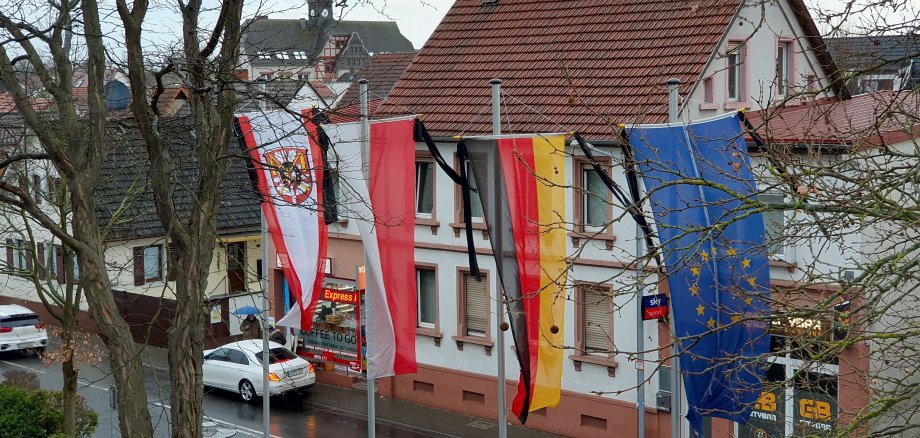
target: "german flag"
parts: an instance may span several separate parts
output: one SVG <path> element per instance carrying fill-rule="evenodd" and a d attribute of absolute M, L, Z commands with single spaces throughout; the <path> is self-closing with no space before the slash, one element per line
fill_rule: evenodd
<path fill-rule="evenodd" d="M 459 145 L 461 157 L 467 153 L 473 180 L 471 185 L 478 191 L 497 264 L 521 372 L 517 394 L 512 404 L 513 413 L 524 423 L 530 411 L 555 406 L 559 403 L 563 362 L 563 338 L 567 250 L 565 216 L 564 135 L 529 135 L 468 138 Z"/>

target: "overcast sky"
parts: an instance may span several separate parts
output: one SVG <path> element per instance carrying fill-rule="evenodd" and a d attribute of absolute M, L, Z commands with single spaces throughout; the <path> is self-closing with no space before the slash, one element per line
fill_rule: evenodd
<path fill-rule="evenodd" d="M 452 5 L 454 0 L 346 0 L 347 8 L 334 7 L 334 16 L 340 20 L 395 21 L 403 34 L 411 41 L 416 49 L 420 49 Z M 155 44 L 167 42 L 173 43 L 180 40 L 181 27 L 177 26 L 178 18 L 175 14 L 175 0 L 152 0 L 153 6 L 145 25 L 145 39 Z M 278 19 L 287 18 L 292 19 L 308 17 L 307 0 L 247 0 L 244 7 L 244 18 L 250 18 L 256 15 L 264 15 Z M 101 6 L 103 16 L 110 14 L 109 26 L 111 31 L 112 43 L 118 44 L 117 36 L 122 32 L 113 21 L 117 16 L 113 9 L 106 10 L 106 6 L 114 7 L 104 2 Z M 204 13 L 202 23 L 213 23 L 216 18 L 215 11 L 219 4 L 219 0 L 204 0 L 204 9 L 210 9 L 210 13 Z"/>
<path fill-rule="evenodd" d="M 334 14 L 338 20 L 391 20 L 397 23 L 401 31 L 413 44 L 416 49 L 420 49 L 453 4 L 453 0 L 345 0 L 347 7 L 334 7 Z M 151 0 L 154 9 L 149 14 L 145 26 L 145 40 L 156 45 L 168 44 L 174 46 L 180 39 L 178 19 L 175 14 L 175 0 Z M 916 20 L 919 15 L 917 5 L 920 0 L 898 0 L 898 11 L 892 14 L 890 2 L 884 13 L 860 13 L 845 20 L 842 28 L 859 34 L 860 28 L 870 28 L 887 22 L 889 31 L 904 32 L 904 27 L 891 26 L 891 21 Z M 245 0 L 244 18 L 250 18 L 256 15 L 267 15 L 272 18 L 307 18 L 307 0 Z M 832 27 L 820 20 L 815 8 L 843 10 L 846 2 L 842 0 L 806 0 L 820 29 L 826 33 Z M 117 19 L 111 0 L 103 0 L 100 4 L 103 15 L 109 15 L 110 44 L 118 46 L 122 32 L 113 21 Z M 211 8 L 211 12 L 203 14 L 203 23 L 213 23 L 220 0 L 204 0 L 204 9 Z M 855 0 L 855 4 L 860 5 L 872 2 L 874 0 Z"/>

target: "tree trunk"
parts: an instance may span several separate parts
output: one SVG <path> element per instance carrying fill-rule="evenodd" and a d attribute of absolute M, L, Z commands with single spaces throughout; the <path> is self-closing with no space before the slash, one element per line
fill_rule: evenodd
<path fill-rule="evenodd" d="M 104 248 L 96 218 L 91 188 L 94 184 L 80 178 L 72 183 L 73 207 L 73 236 L 92 249 L 79 254 L 80 278 L 90 310 L 100 334 L 108 350 L 110 359 L 110 367 L 118 389 L 117 403 L 121 436 L 143 438 L 152 437 L 153 433 L 148 404 L 140 353 L 134 341 L 128 325 L 119 313 L 112 292 L 104 257 Z M 92 179 L 91 175 L 85 179 Z"/>
<path fill-rule="evenodd" d="M 75 401 L 77 394 L 78 372 L 74 364 L 75 357 L 74 350 L 74 332 L 75 328 L 71 322 L 66 323 L 62 333 L 62 368 L 63 380 L 62 397 L 64 420 L 64 434 L 69 437 L 76 437 L 76 422 Z"/>
<path fill-rule="evenodd" d="M 200 274 L 197 264 L 183 263 L 180 258 L 179 266 L 185 266 L 178 275 L 176 312 L 171 325 L 168 346 L 169 369 L 172 384 L 171 401 L 172 438 L 200 437 L 202 433 L 203 407 L 201 402 L 203 395 L 203 385 L 202 376 L 204 325 L 206 313 L 203 303 L 204 289 L 198 287 L 198 282 L 190 279 L 206 278 L 207 272 Z"/>

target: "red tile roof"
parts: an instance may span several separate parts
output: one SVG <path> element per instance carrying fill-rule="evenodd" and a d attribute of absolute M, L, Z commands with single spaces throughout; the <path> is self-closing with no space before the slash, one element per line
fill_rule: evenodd
<path fill-rule="evenodd" d="M 339 107 L 352 105 L 359 102 L 359 79 L 368 79 L 368 91 L 369 99 L 385 99 L 406 71 L 412 61 L 416 57 L 416 53 L 406 53 L 380 54 L 374 55 L 369 62 L 356 73 L 350 85 L 343 94 L 337 105 Z"/>
<path fill-rule="evenodd" d="M 768 109 L 747 114 L 757 133 L 771 143 L 798 143 L 845 146 L 858 148 L 896 143 L 920 136 L 920 125 L 916 116 L 920 113 L 920 95 L 916 93 L 884 91 L 860 95 L 844 101 L 833 98 L 807 102 L 802 105 Z"/>
<path fill-rule="evenodd" d="M 503 79 L 502 132 L 543 132 L 575 129 L 588 135 L 612 138 L 619 123 L 664 121 L 667 113 L 665 81 L 674 76 L 682 81 L 684 91 L 696 80 L 738 6 L 738 0 L 666 1 L 630 0 L 501 0 L 495 5 L 484 5 L 482 0 L 457 0 L 388 98 L 380 112 L 388 115 L 411 111 L 423 113 L 426 126 L 436 136 L 491 133 L 489 79 Z"/>
<path fill-rule="evenodd" d="M 348 106 L 338 106 L 333 109 L 323 111 L 329 117 L 329 123 L 338 124 L 360 121 L 360 103 L 356 103 Z M 373 99 L 368 101 L 368 108 L 369 114 L 373 115 L 379 108 L 382 101 L 379 99 Z"/>
<path fill-rule="evenodd" d="M 500 0 L 495 4 L 483 4 L 483 0 L 457 0 L 386 100 L 378 115 L 395 115 L 410 112 L 423 113 L 426 125 L 434 136 L 491 133 L 489 79 L 503 79 L 502 132 L 512 133 L 575 130 L 598 139 L 615 137 L 617 123 L 656 123 L 667 119 L 666 79 L 676 77 L 682 81 L 681 91 L 686 93 L 697 79 L 739 6 L 739 0 Z M 800 21 L 812 19 L 806 15 L 796 14 Z"/>

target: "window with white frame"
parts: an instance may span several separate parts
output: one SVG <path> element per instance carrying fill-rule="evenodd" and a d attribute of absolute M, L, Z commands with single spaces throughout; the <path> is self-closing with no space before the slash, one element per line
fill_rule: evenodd
<path fill-rule="evenodd" d="M 582 171 L 583 197 L 584 225 L 587 231 L 596 231 L 604 228 L 610 220 L 610 215 L 609 190 L 604 183 L 600 175 L 590 166 L 583 166 Z"/>
<path fill-rule="evenodd" d="M 490 299 L 487 284 L 487 276 L 483 273 L 481 282 L 477 281 L 473 275 L 469 273 L 461 273 L 462 278 L 461 282 L 463 298 L 462 315 L 460 319 L 462 323 L 461 334 L 463 336 L 486 337 L 488 333 L 489 319 L 489 307 Z"/>
<path fill-rule="evenodd" d="M 744 90 L 744 48 L 741 42 L 730 42 L 728 46 L 727 60 L 728 90 L 728 101 L 742 101 Z"/>
<path fill-rule="evenodd" d="M 784 211 L 780 210 L 767 210 L 762 213 L 765 227 L 765 242 L 767 249 L 769 255 L 775 257 L 783 257 L 785 253 L 785 247 L 782 235 L 785 224 Z M 763 193 L 758 196 L 760 202 L 766 204 L 778 204 L 784 202 L 783 194 L 766 192 L 768 193 Z"/>
<path fill-rule="evenodd" d="M 787 41 L 780 41 L 777 47 L 776 70 L 776 94 L 779 96 L 786 96 L 789 92 L 789 88 L 791 73 L 792 42 Z"/>
<path fill-rule="evenodd" d="M 471 207 L 471 217 L 473 222 L 482 222 L 484 217 L 483 209 L 480 197 L 478 191 L 470 190 Z M 472 172 L 471 167 L 469 162 L 466 162 L 466 171 L 469 182 L 472 189 L 477 189 L 478 184 Z"/>
<path fill-rule="evenodd" d="M 417 326 L 424 328 L 435 328 L 437 321 L 437 290 L 435 270 L 431 268 L 425 268 L 417 267 L 416 273 L 418 300 L 418 305 Z"/>
<path fill-rule="evenodd" d="M 162 277 L 162 247 L 159 245 L 155 245 L 144 248 L 144 257 L 143 261 L 144 265 L 144 272 L 145 280 L 149 281 L 154 280 L 160 280 Z"/>
<path fill-rule="evenodd" d="M 433 214 L 434 206 L 434 173 L 433 162 L 429 161 L 416 161 L 416 217 L 431 218 Z"/>

